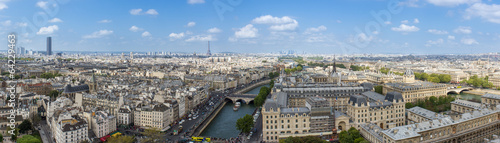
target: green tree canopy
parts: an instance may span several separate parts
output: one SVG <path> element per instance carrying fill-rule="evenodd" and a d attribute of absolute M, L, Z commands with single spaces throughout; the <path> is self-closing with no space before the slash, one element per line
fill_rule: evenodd
<path fill-rule="evenodd" d="M 25 134 L 23 133 L 27 133 L 27 131 L 32 130 L 32 124 L 29 120 L 25 120 L 17 127 L 20 129 L 19 132 Z"/>
<path fill-rule="evenodd" d="M 31 135 L 24 135 L 16 141 L 18 142 L 16 143 L 41 143 L 43 142 L 39 139 Z"/>
<path fill-rule="evenodd" d="M 123 136 L 112 137 L 107 140 L 108 143 L 133 143 L 134 141 L 134 137 L 132 136 L 121 135 Z"/>
<path fill-rule="evenodd" d="M 249 133 L 253 127 L 254 126 L 253 117 L 251 115 L 247 114 L 243 117 L 238 119 L 236 123 L 236 126 L 237 130 L 238 130 L 245 133 Z"/>
<path fill-rule="evenodd" d="M 151 129 L 146 129 L 142 134 L 146 136 L 146 138 L 140 142 L 156 142 L 157 140 L 162 138 L 162 134 L 159 129 L 155 128 L 149 128 Z"/>

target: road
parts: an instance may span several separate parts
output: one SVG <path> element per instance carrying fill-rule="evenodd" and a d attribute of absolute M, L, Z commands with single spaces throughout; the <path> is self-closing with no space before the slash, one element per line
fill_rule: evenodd
<path fill-rule="evenodd" d="M 41 126 L 41 130 L 39 130 L 40 134 L 41 137 L 44 143 L 55 143 L 54 139 L 53 141 L 53 136 L 49 126 L 48 125 L 46 121 L 47 120 L 43 120 L 39 122 L 40 126 Z"/>

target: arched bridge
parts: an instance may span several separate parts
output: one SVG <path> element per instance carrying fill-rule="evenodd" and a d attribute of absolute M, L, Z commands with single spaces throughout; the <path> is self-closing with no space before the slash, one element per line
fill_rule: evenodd
<path fill-rule="evenodd" d="M 475 89 L 471 87 L 462 87 L 460 88 L 451 88 L 447 89 L 447 93 L 459 94 L 463 91 L 469 91 Z"/>
<path fill-rule="evenodd" d="M 229 100 L 233 102 L 234 103 L 238 102 L 242 102 L 248 104 L 251 102 L 253 102 L 255 97 L 258 95 L 254 94 L 233 94 L 235 95 L 230 95 L 225 98 L 227 100 Z"/>

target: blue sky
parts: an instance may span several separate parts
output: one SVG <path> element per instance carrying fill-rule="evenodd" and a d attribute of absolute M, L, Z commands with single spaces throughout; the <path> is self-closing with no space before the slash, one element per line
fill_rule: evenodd
<path fill-rule="evenodd" d="M 173 0 L 163 1 L 143 0 L 139 1 L 57 0 L 42 1 L 24 0 L 0 0 L 0 34 L 5 35 L 11 32 L 17 32 L 19 39 L 18 45 L 35 50 L 45 50 L 45 41 L 48 36 L 53 37 L 53 51 L 129 51 L 146 52 L 153 51 L 206 53 L 207 40 L 211 41 L 212 52 L 264 53 L 292 50 L 302 53 L 350 54 L 357 53 L 376 54 L 380 53 L 427 54 L 460 54 L 498 52 L 500 43 L 500 6 L 497 1 L 484 0 L 320 0 L 309 2 L 302 1 L 237 0 Z"/>

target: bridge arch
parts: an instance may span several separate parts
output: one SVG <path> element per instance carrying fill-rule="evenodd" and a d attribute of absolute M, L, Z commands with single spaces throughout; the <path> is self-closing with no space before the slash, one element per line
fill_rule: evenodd
<path fill-rule="evenodd" d="M 235 103 L 236 102 L 245 103 L 248 103 L 243 99 L 236 99 Z"/>
<path fill-rule="evenodd" d="M 449 89 L 447 92 L 447 94 L 459 94 L 463 92 L 464 91 L 469 91 L 473 89 L 474 88 L 469 87 L 467 88 L 453 89 Z"/>

